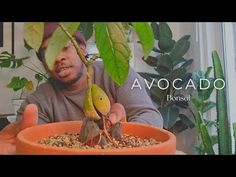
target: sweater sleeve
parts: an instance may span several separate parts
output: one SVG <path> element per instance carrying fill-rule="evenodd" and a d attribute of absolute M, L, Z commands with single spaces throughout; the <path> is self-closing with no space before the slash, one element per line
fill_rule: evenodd
<path fill-rule="evenodd" d="M 125 83 L 121 86 L 117 87 L 116 97 L 118 102 L 122 104 L 125 107 L 127 115 L 127 120 L 129 121 L 143 123 L 152 125 L 158 127 L 163 127 L 163 120 L 161 114 L 153 104 L 151 99 L 146 90 L 144 82 L 138 74 L 131 68 L 130 68 L 128 77 Z"/>
<path fill-rule="evenodd" d="M 23 114 L 25 107 L 29 104 L 33 104 L 37 105 L 38 109 L 38 124 L 40 124 L 49 123 L 50 121 L 49 119 L 45 114 L 43 110 L 43 108 L 40 104 L 40 99 L 38 99 L 35 95 L 31 94 L 33 95 L 28 96 L 26 99 L 21 105 L 18 111 L 17 112 L 17 116 L 16 120 L 18 121 L 22 119 Z"/>

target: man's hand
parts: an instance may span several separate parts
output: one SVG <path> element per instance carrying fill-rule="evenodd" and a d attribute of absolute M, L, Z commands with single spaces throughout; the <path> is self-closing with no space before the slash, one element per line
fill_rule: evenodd
<path fill-rule="evenodd" d="M 109 117 L 110 120 L 113 125 L 118 122 L 121 121 L 125 121 L 126 123 L 126 113 L 124 108 L 122 104 L 118 103 L 113 103 L 115 104 L 112 104 Z"/>
<path fill-rule="evenodd" d="M 15 143 L 17 134 L 22 130 L 28 127 L 30 127 L 36 125 L 38 120 L 38 111 L 37 106 L 33 104 L 30 104 L 26 106 L 21 122 L 12 123 L 7 126 L 1 131 L 0 132 L 0 154 L 15 154 Z"/>

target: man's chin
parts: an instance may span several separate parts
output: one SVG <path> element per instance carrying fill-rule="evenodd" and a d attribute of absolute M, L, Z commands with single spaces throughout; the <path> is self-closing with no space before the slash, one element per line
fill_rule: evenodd
<path fill-rule="evenodd" d="M 54 86 L 57 88 L 62 89 L 66 89 L 68 88 L 77 82 L 80 78 L 81 77 L 78 77 L 74 79 L 62 79 L 58 80 L 60 79 L 50 78 L 49 80 L 53 85 Z"/>

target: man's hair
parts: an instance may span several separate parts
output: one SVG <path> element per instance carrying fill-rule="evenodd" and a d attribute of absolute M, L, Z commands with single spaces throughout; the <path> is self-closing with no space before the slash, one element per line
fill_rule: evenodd
<path fill-rule="evenodd" d="M 59 28 L 59 23 L 57 22 L 45 22 L 44 25 L 44 34 L 42 43 L 43 45 L 43 42 L 47 39 L 52 36 L 53 32 L 57 29 L 58 26 Z M 80 31 L 76 31 L 78 32 L 75 32 L 73 36 L 79 45 L 82 45 L 86 46 L 86 40 L 85 38 Z M 43 61 L 44 56 L 44 52 L 43 52 L 41 47 L 40 47 L 38 52 L 36 52 L 36 54 L 39 60 L 42 61 Z"/>

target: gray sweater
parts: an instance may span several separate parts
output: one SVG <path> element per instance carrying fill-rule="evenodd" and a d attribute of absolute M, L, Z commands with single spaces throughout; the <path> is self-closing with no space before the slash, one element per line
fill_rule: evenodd
<path fill-rule="evenodd" d="M 103 67 L 102 62 L 94 62 L 94 82 L 102 88 L 106 92 L 108 96 L 113 98 L 115 102 L 121 103 L 124 107 L 126 111 L 127 117 L 127 121 L 143 123 L 148 124 L 159 127 L 163 127 L 163 120 L 160 114 L 153 104 L 143 85 L 142 86 L 142 89 L 135 87 L 131 90 L 132 86 L 134 83 L 135 79 L 140 77 L 137 73 L 130 68 L 129 74 L 127 79 L 125 83 L 121 86 L 119 86 L 112 81 L 105 71 Z M 21 106 L 18 111 L 18 115 L 17 119 L 21 119 L 24 109 L 27 104 L 33 103 L 38 106 L 39 114 L 39 123 L 46 123 L 64 121 L 76 120 L 80 120 L 84 118 L 83 107 L 83 99 L 87 89 L 82 89 L 74 91 L 64 91 L 54 87 L 47 81 L 39 86 L 35 92 L 28 96 Z M 139 79 L 140 83 L 143 84 L 140 79 Z"/>

